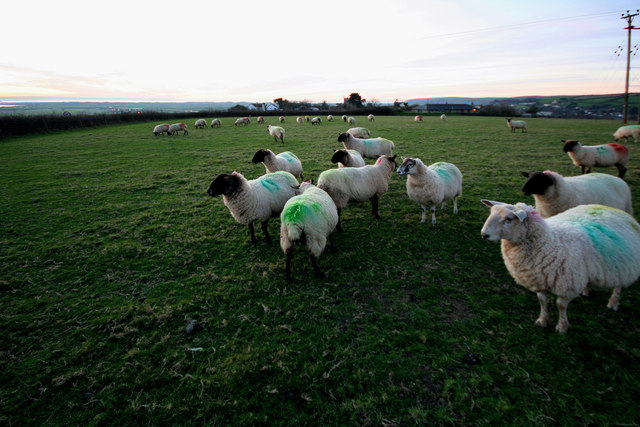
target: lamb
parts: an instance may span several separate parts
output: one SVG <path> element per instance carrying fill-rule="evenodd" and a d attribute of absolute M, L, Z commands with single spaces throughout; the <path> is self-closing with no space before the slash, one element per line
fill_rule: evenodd
<path fill-rule="evenodd" d="M 250 123 L 250 119 L 247 117 L 242 117 L 244 118 L 239 118 L 235 120 L 234 125 L 235 126 L 246 126 Z"/>
<path fill-rule="evenodd" d="M 186 124 L 181 123 L 177 123 L 175 124 L 171 124 L 169 129 L 168 134 L 173 135 L 174 135 L 181 131 L 183 132 L 183 135 L 188 135 L 188 132 Z"/>
<path fill-rule="evenodd" d="M 211 128 L 217 127 L 220 128 L 221 126 L 221 120 L 219 119 L 213 119 L 211 122 Z"/>
<path fill-rule="evenodd" d="M 242 175 L 235 171 L 231 174 L 218 174 L 213 181 L 207 191 L 208 195 L 214 197 L 221 194 L 224 202 L 234 219 L 239 223 L 248 225 L 250 232 L 252 245 L 257 242 L 254 230 L 253 221 L 260 221 L 266 242 L 271 243 L 271 238 L 268 231 L 268 219 L 280 214 L 287 200 L 298 194 L 299 185 L 295 177 L 288 172 L 282 171 L 266 174 L 254 180 L 248 180 Z"/>
<path fill-rule="evenodd" d="M 358 138 L 370 138 L 371 135 L 369 130 L 365 128 L 361 127 L 355 127 L 347 130 L 347 133 L 349 133 L 355 137 Z"/>
<path fill-rule="evenodd" d="M 369 114 L 367 117 L 368 121 L 374 121 L 375 119 L 374 115 L 373 114 Z"/>
<path fill-rule="evenodd" d="M 279 116 L 279 121 L 280 123 L 284 123 L 285 119 L 285 117 L 283 116 Z"/>
<path fill-rule="evenodd" d="M 206 128 L 207 126 L 206 121 L 203 119 L 197 119 L 195 123 L 195 128 L 197 129 L 202 128 Z"/>
<path fill-rule="evenodd" d="M 604 167 L 615 166 L 618 170 L 620 178 L 624 178 L 627 169 L 626 166 L 629 160 L 629 152 L 626 146 L 614 143 L 602 145 L 590 146 L 582 146 L 579 141 L 571 140 L 561 140 L 564 144 L 563 151 L 569 155 L 576 166 L 580 166 L 582 173 L 590 173 L 592 167 Z"/>
<path fill-rule="evenodd" d="M 636 143 L 638 143 L 640 136 L 640 125 L 631 125 L 619 127 L 613 135 L 615 141 L 622 139 L 633 138 Z"/>
<path fill-rule="evenodd" d="M 316 277 L 320 278 L 325 277 L 318 265 L 318 258 L 325 248 L 327 239 L 331 242 L 331 246 L 335 249 L 332 239 L 331 234 L 338 223 L 338 214 L 336 206 L 330 196 L 323 190 L 313 185 L 313 181 L 304 181 L 300 186 L 301 194 L 293 197 L 287 201 L 281 214 L 280 244 L 286 258 L 285 280 L 291 281 L 291 262 L 293 258 L 294 243 L 298 241 L 306 242 L 306 246 L 311 253 L 310 258 Z"/>
<path fill-rule="evenodd" d="M 287 171 L 297 178 L 302 179 L 303 169 L 300 160 L 291 152 L 287 151 L 276 155 L 270 150 L 259 149 L 255 154 L 252 160 L 252 162 L 256 164 L 261 162 L 264 163 L 267 173 L 270 173 L 278 171 Z"/>
<path fill-rule="evenodd" d="M 402 176 L 407 175 L 407 193 L 410 199 L 420 204 L 422 208 L 422 223 L 426 222 L 426 204 L 431 202 L 432 225 L 436 225 L 436 218 L 435 213 L 437 204 L 441 204 L 441 208 L 445 208 L 447 200 L 453 199 L 453 213 L 458 214 L 457 201 L 458 197 L 462 195 L 462 184 L 463 176 L 457 167 L 451 163 L 443 162 L 437 162 L 427 167 L 419 158 L 408 158 L 402 157 L 403 162 L 396 172 Z"/>
<path fill-rule="evenodd" d="M 335 119 L 334 118 L 332 115 L 328 115 L 327 117 L 327 121 L 330 122 L 331 122 Z"/>
<path fill-rule="evenodd" d="M 313 125 L 322 124 L 321 118 L 319 117 L 315 117 L 311 119 L 311 124 Z"/>
<path fill-rule="evenodd" d="M 285 131 L 284 128 L 277 126 L 268 125 L 268 131 L 271 136 L 273 136 L 275 141 L 277 142 L 278 138 L 280 139 L 283 144 L 284 142 Z"/>
<path fill-rule="evenodd" d="M 422 122 L 423 120 L 423 116 L 419 115 L 418 115 L 414 117 L 414 121 L 417 122 Z"/>
<path fill-rule="evenodd" d="M 331 163 L 338 163 L 338 168 L 349 167 L 360 167 L 366 165 L 362 157 L 358 151 L 349 149 L 343 149 L 341 150 L 334 150 L 334 153 L 331 159 Z"/>
<path fill-rule="evenodd" d="M 394 148 L 394 143 L 391 141 L 381 137 L 370 139 L 363 139 L 357 138 L 348 133 L 343 133 L 338 136 L 338 141 L 341 142 L 346 149 L 353 149 L 359 152 L 363 157 L 372 158 L 376 158 L 381 155 L 391 155 Z"/>
<path fill-rule="evenodd" d="M 549 320 L 547 308 L 547 291 L 555 294 L 559 314 L 556 332 L 565 333 L 568 329 L 567 308 L 570 302 L 589 287 L 614 289 L 606 307 L 615 311 L 619 307 L 621 289 L 634 283 L 640 275 L 640 224 L 630 215 L 620 210 L 600 205 L 581 205 L 545 220 L 534 208 L 523 203 L 513 205 L 485 200 L 481 201 L 492 209 L 481 231 L 483 238 L 493 242 L 501 241 L 501 251 L 507 270 L 518 284 L 537 294 L 540 305 L 540 314 L 534 324 L 545 328 Z"/>
<path fill-rule="evenodd" d="M 347 118 L 347 122 L 350 124 L 355 124 L 355 118 L 350 116 L 350 117 Z"/>
<path fill-rule="evenodd" d="M 169 124 L 162 124 L 155 126 L 153 132 L 155 136 L 161 135 L 161 134 L 165 133 L 169 134 L 170 126 Z"/>
<path fill-rule="evenodd" d="M 374 165 L 369 165 L 357 168 L 351 167 L 325 170 L 319 175 L 318 187 L 326 191 L 331 197 L 336 205 L 338 212 L 338 222 L 337 227 L 338 231 L 342 231 L 340 220 L 341 211 L 350 201 L 359 202 L 370 200 L 372 209 L 372 215 L 379 220 L 378 205 L 379 197 L 387 191 L 390 178 L 396 166 L 395 156 L 382 155 Z"/>
<path fill-rule="evenodd" d="M 441 121 L 445 121 L 447 120 L 447 116 L 444 114 L 443 113 L 440 117 Z"/>
<path fill-rule="evenodd" d="M 303 124 L 304 122 L 304 118 L 302 117 L 298 117 L 297 116 L 296 121 L 299 124 Z"/>
<path fill-rule="evenodd" d="M 579 205 L 586 204 L 600 204 L 619 209 L 633 215 L 630 189 L 624 180 L 607 174 L 596 173 L 571 177 L 564 177 L 557 172 L 547 171 L 530 173 L 522 171 L 522 175 L 528 178 L 522 189 L 524 195 L 534 195 L 536 209 L 542 217 L 547 218 Z"/>
<path fill-rule="evenodd" d="M 527 130 L 527 125 L 525 121 L 515 121 L 510 118 L 507 118 L 507 124 L 509 128 L 510 128 L 512 132 L 515 132 L 515 129 L 521 129 L 521 133 L 529 132 Z"/>
<path fill-rule="evenodd" d="M 258 124 L 265 123 L 265 120 L 263 116 L 259 116 L 257 119 L 257 122 Z"/>

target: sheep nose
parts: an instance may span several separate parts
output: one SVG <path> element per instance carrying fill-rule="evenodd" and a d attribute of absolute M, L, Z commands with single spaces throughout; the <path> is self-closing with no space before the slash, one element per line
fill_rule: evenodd
<path fill-rule="evenodd" d="M 482 238 L 486 240 L 488 240 L 490 236 L 488 233 L 482 233 Z"/>
<path fill-rule="evenodd" d="M 210 187 L 207 191 L 207 193 L 209 196 L 213 196 L 213 192 Z"/>

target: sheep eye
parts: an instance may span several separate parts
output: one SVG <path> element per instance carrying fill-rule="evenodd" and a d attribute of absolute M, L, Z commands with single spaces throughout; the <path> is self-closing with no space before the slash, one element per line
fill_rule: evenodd
<path fill-rule="evenodd" d="M 515 218 L 512 216 L 508 216 L 504 218 L 504 222 L 509 223 Z"/>

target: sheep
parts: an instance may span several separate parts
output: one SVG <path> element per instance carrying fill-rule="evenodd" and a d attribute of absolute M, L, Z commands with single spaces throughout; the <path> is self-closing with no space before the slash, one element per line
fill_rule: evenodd
<path fill-rule="evenodd" d="M 280 123 L 284 123 L 285 119 L 285 117 L 283 116 L 279 116 L 279 121 Z"/>
<path fill-rule="evenodd" d="M 253 180 L 248 180 L 241 174 L 235 171 L 230 174 L 223 173 L 216 176 L 207 191 L 208 195 L 212 197 L 222 194 L 224 204 L 229 210 L 234 219 L 239 223 L 248 225 L 252 244 L 257 243 L 254 230 L 253 221 L 260 221 L 267 244 L 272 242 L 268 230 L 268 219 L 280 214 L 287 200 L 298 194 L 299 185 L 295 177 L 288 172 L 282 171 L 266 174 Z"/>
<path fill-rule="evenodd" d="M 183 135 L 188 135 L 188 131 L 186 125 L 182 123 L 178 123 L 174 124 L 171 124 L 169 129 L 168 134 L 174 135 L 181 131 L 183 132 Z"/>
<path fill-rule="evenodd" d="M 330 122 L 331 122 L 335 119 L 334 118 L 332 115 L 328 115 L 327 117 L 327 121 Z"/>
<path fill-rule="evenodd" d="M 342 115 L 342 120 L 345 122 L 347 122 L 347 117 L 346 115 Z"/>
<path fill-rule="evenodd" d="M 629 152 L 626 146 L 614 143 L 602 145 L 590 146 L 582 146 L 579 141 L 571 140 L 561 140 L 564 144 L 563 151 L 569 155 L 575 165 L 581 167 L 582 174 L 591 172 L 591 167 L 604 167 L 615 166 L 618 170 L 620 178 L 624 178 L 627 169 L 626 166 L 629 160 Z"/>
<path fill-rule="evenodd" d="M 633 138 L 636 143 L 638 143 L 640 136 L 640 125 L 631 125 L 619 127 L 613 135 L 615 141 L 622 139 Z"/>
<path fill-rule="evenodd" d="M 315 117 L 311 119 L 311 124 L 313 125 L 322 124 L 321 118 L 319 117 Z"/>
<path fill-rule="evenodd" d="M 363 139 L 357 138 L 348 133 L 343 133 L 338 136 L 338 141 L 341 142 L 346 149 L 353 149 L 359 152 L 363 157 L 372 158 L 376 158 L 381 155 L 391 155 L 394 148 L 394 143 L 391 141 L 381 137 L 369 139 Z"/>
<path fill-rule="evenodd" d="M 419 115 L 418 115 L 414 117 L 414 121 L 417 122 L 422 122 L 423 120 L 423 116 Z"/>
<path fill-rule="evenodd" d="M 318 259 L 325 248 L 327 237 L 335 250 L 331 235 L 338 223 L 338 214 L 336 206 L 330 196 L 323 190 L 313 185 L 313 180 L 302 182 L 299 190 L 301 194 L 293 197 L 287 201 L 281 214 L 280 245 L 286 257 L 285 280 L 291 281 L 291 262 L 293 258 L 294 242 L 299 241 L 306 242 L 306 246 L 311 253 L 310 257 L 316 278 L 325 277 L 318 265 Z"/>
<path fill-rule="evenodd" d="M 268 131 L 270 135 L 274 137 L 274 139 L 277 143 L 278 138 L 280 138 L 281 142 L 284 143 L 284 140 L 285 132 L 284 128 L 277 126 L 268 125 Z"/>
<path fill-rule="evenodd" d="M 246 126 L 250 123 L 250 119 L 247 117 L 242 117 L 244 118 L 239 118 L 235 120 L 234 125 L 235 126 Z"/>
<path fill-rule="evenodd" d="M 169 124 L 162 124 L 155 126 L 153 132 L 155 136 L 161 135 L 161 134 L 165 133 L 169 134 L 170 126 Z"/>
<path fill-rule="evenodd" d="M 197 129 L 202 128 L 206 128 L 207 126 L 206 121 L 203 119 L 198 119 L 197 121 L 196 119 L 195 126 L 193 126 Z"/>
<path fill-rule="evenodd" d="M 631 200 L 631 190 L 624 180 L 607 174 L 596 173 L 571 177 L 564 177 L 557 172 L 548 171 L 530 173 L 524 172 L 520 173 L 528 179 L 522 187 L 523 194 L 534 196 L 536 209 L 542 217 L 547 218 L 579 205 L 586 204 L 600 204 L 619 209 L 633 215 L 633 210 Z"/>
<path fill-rule="evenodd" d="M 528 133 L 527 129 L 527 125 L 525 121 L 515 121 L 510 118 L 507 118 L 507 124 L 509 128 L 510 128 L 512 132 L 515 132 L 515 129 L 521 129 L 521 133 L 525 133 L 526 132 Z"/>
<path fill-rule="evenodd" d="M 341 150 L 334 150 L 333 149 L 334 153 L 331 159 L 331 163 L 338 163 L 338 168 L 349 167 L 360 167 L 366 165 L 362 157 L 358 151 L 349 149 L 343 149 Z"/>
<path fill-rule="evenodd" d="M 447 116 L 444 114 L 443 113 L 440 117 L 441 121 L 445 121 L 447 120 Z"/>
<path fill-rule="evenodd" d="M 302 117 L 298 117 L 297 116 L 296 121 L 299 124 L 303 124 L 304 122 L 304 118 Z"/>
<path fill-rule="evenodd" d="M 457 199 L 462 195 L 462 184 L 463 176 L 457 167 L 451 163 L 443 162 L 437 162 L 427 167 L 419 158 L 408 158 L 402 157 L 403 162 L 396 172 L 402 176 L 407 175 L 407 193 L 410 199 L 420 204 L 422 208 L 422 214 L 421 223 L 426 223 L 426 207 L 427 203 L 431 203 L 431 213 L 432 225 L 436 225 L 436 218 L 435 213 L 437 204 L 441 204 L 441 208 L 446 208 L 446 200 L 453 200 L 453 213 L 458 214 Z"/>
<path fill-rule="evenodd" d="M 211 122 L 211 128 L 217 127 L 220 128 L 221 126 L 221 120 L 219 119 L 213 119 Z"/>
<path fill-rule="evenodd" d="M 258 124 L 265 123 L 265 120 L 263 116 L 259 116 L 257 119 L 257 122 Z"/>
<path fill-rule="evenodd" d="M 374 115 L 373 114 L 369 114 L 367 117 L 368 121 L 374 121 L 375 119 Z"/>
<path fill-rule="evenodd" d="M 300 160 L 293 153 L 288 151 L 280 153 L 276 155 L 270 150 L 259 149 L 254 155 L 252 162 L 256 164 L 261 162 L 264 163 L 267 173 L 270 173 L 278 171 L 287 171 L 297 178 L 302 179 L 303 169 Z"/>
<path fill-rule="evenodd" d="M 379 197 L 387 191 L 390 178 L 396 166 L 395 156 L 382 155 L 374 165 L 369 165 L 357 168 L 351 167 L 325 170 L 320 175 L 318 181 L 318 187 L 326 191 L 331 197 L 336 205 L 338 212 L 338 218 L 337 231 L 342 231 L 340 220 L 341 211 L 350 201 L 359 202 L 370 200 L 372 209 L 372 215 L 379 220 L 378 205 Z"/>
<path fill-rule="evenodd" d="M 630 286 L 640 277 L 640 226 L 636 220 L 624 211 L 600 205 L 580 205 L 545 220 L 534 208 L 523 203 L 513 205 L 485 200 L 481 202 L 492 209 L 481 231 L 482 237 L 492 242 L 501 241 L 501 249 L 504 262 L 510 274 L 518 284 L 537 294 L 540 305 L 540 314 L 534 324 L 545 328 L 549 320 L 547 308 L 547 290 L 555 295 L 559 314 L 556 331 L 566 333 L 568 329 L 567 307 L 572 300 L 590 287 L 614 289 L 606 307 L 615 311 L 619 305 L 621 288 Z"/>
<path fill-rule="evenodd" d="M 361 127 L 355 127 L 347 130 L 347 133 L 349 133 L 355 137 L 358 138 L 370 138 L 371 136 L 370 132 L 368 129 Z"/>
<path fill-rule="evenodd" d="M 347 122 L 350 124 L 355 124 L 355 118 L 350 116 L 350 117 L 347 118 Z"/>

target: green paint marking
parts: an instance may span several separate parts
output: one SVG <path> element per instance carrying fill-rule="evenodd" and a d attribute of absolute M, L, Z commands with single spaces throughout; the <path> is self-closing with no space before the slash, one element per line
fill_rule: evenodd
<path fill-rule="evenodd" d="M 271 194 L 272 193 L 281 189 L 280 188 L 279 185 L 272 180 L 267 178 L 266 179 L 262 179 L 260 182 L 264 188 L 268 190 Z"/>
<path fill-rule="evenodd" d="M 628 251 L 628 247 L 622 236 L 600 222 L 602 216 L 615 209 L 603 206 L 589 208 L 588 212 L 589 218 L 581 217 L 571 218 L 571 222 L 580 227 L 588 236 L 596 249 L 608 263 L 616 264 L 618 254 Z M 633 228 L 637 227 L 636 223 Z"/>
<path fill-rule="evenodd" d="M 607 148 L 605 147 L 597 147 L 597 150 L 599 154 L 607 154 L 608 152 Z"/>

